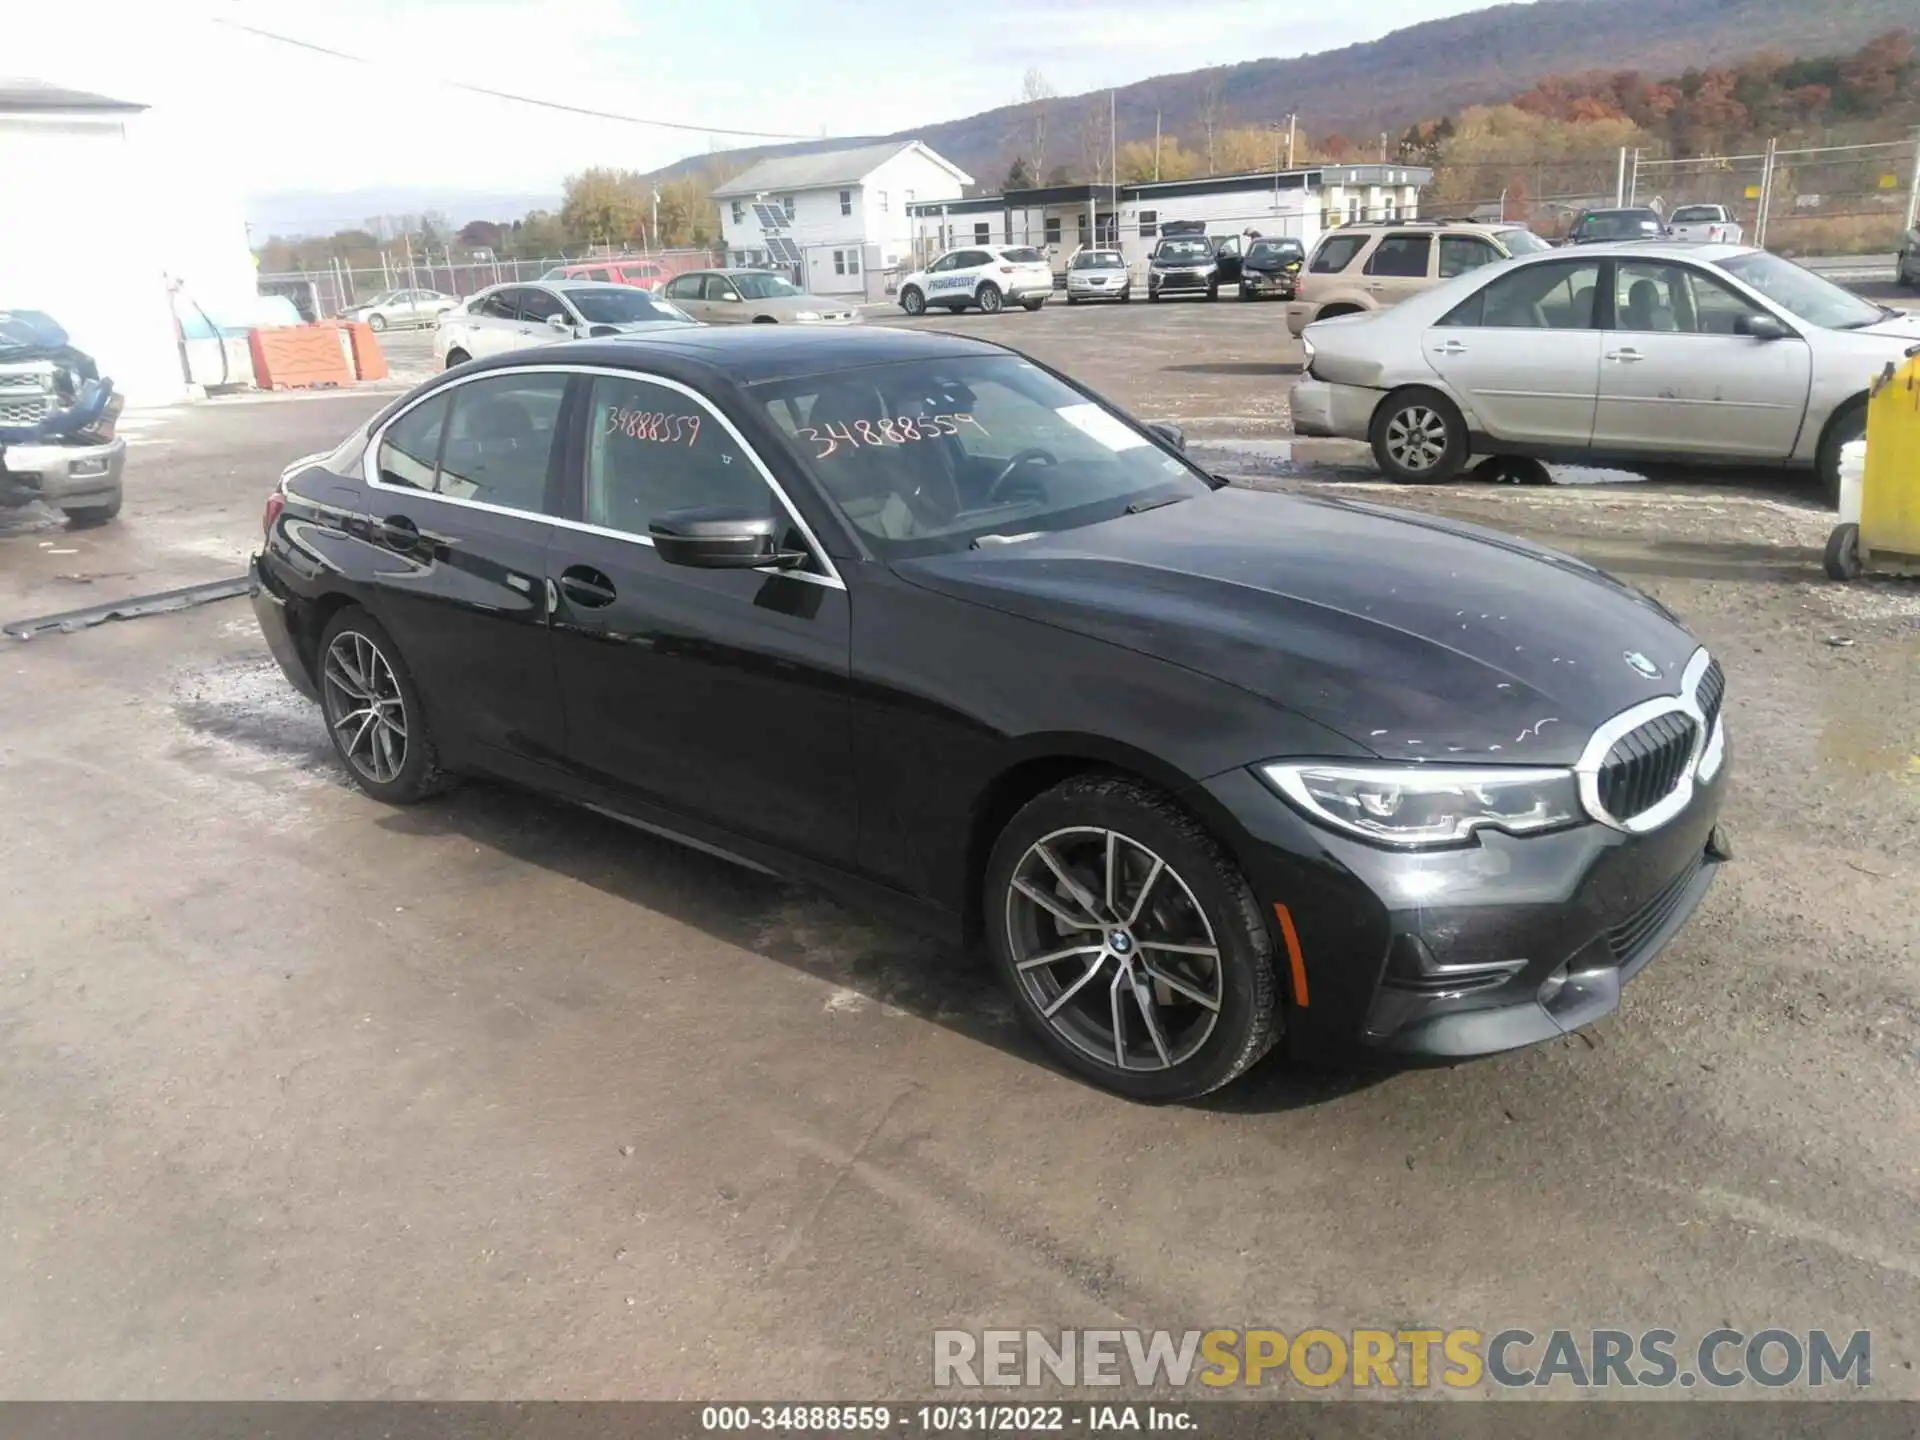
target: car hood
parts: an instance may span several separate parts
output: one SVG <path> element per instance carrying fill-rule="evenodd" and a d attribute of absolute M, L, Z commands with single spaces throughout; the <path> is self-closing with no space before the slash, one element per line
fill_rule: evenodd
<path fill-rule="evenodd" d="M 1882 336 L 1912 342 L 1920 339 L 1920 312 L 1903 312 L 1856 331 L 1842 333 Z"/>
<path fill-rule="evenodd" d="M 1022 615 L 1217 678 L 1319 722 L 1383 757 L 1412 760 L 1571 764 L 1599 722 L 1655 695 L 1672 694 L 1698 642 L 1658 603 L 1579 560 L 1480 527 L 1362 504 L 1228 488 L 1142 514 L 965 553 L 896 562 L 902 579 L 968 601 Z M 1659 669 L 1658 680 L 1639 673 L 1645 662 Z"/>

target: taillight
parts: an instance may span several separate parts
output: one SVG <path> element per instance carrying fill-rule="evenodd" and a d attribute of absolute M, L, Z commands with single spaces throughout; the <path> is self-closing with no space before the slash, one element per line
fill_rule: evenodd
<path fill-rule="evenodd" d="M 285 497 L 283 492 L 277 489 L 269 495 L 262 517 L 263 534 L 270 538 L 276 523 L 285 508 Z"/>

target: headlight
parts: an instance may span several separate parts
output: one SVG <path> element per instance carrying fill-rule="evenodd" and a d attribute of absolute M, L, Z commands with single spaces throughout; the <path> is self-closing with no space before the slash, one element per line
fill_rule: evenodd
<path fill-rule="evenodd" d="M 1277 763 L 1260 767 L 1260 773 L 1310 818 L 1370 841 L 1398 847 L 1421 848 L 1461 843 L 1483 826 L 1517 834 L 1529 834 L 1574 824 L 1584 819 L 1573 772 L 1564 769 L 1468 768 L 1442 766 L 1351 766 Z"/>
<path fill-rule="evenodd" d="M 1310 369 L 1316 356 L 1316 349 L 1310 338 L 1303 333 L 1300 339 L 1304 355 L 1304 367 Z"/>
<path fill-rule="evenodd" d="M 821 317 L 819 312 L 810 310 L 804 310 L 795 313 L 794 320 L 802 322 L 818 321 Z"/>

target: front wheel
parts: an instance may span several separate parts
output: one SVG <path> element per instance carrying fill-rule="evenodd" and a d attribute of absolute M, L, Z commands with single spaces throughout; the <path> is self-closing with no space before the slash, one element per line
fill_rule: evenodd
<path fill-rule="evenodd" d="M 1130 288 L 1123 288 L 1119 296 L 1119 302 L 1124 304 L 1130 302 Z"/>
<path fill-rule="evenodd" d="M 451 369 L 465 363 L 471 358 L 465 351 L 458 348 L 453 348 L 448 351 L 444 364 L 444 368 Z"/>
<path fill-rule="evenodd" d="M 1219 290 L 1217 286 L 1210 286 L 1206 293 L 1206 298 L 1208 302 L 1217 302 L 1219 298 Z"/>
<path fill-rule="evenodd" d="M 85 528 L 108 523 L 117 517 L 122 510 L 123 494 L 115 494 L 110 500 L 94 505 L 64 507 L 63 512 L 71 528 Z"/>
<path fill-rule="evenodd" d="M 367 322 L 371 330 L 376 333 L 383 333 L 388 327 L 385 317 L 376 313 L 369 317 Z"/>
<path fill-rule="evenodd" d="M 1072 779 L 1028 803 L 1001 834 L 988 864 L 984 900 L 988 944 L 1025 1024 L 1063 1064 L 1107 1089 L 1141 1101 L 1177 1101 L 1204 1095 L 1236 1078 L 1273 1046 L 1279 1029 L 1272 943 L 1248 883 L 1227 853 L 1194 818 L 1156 789 L 1116 775 Z"/>
<path fill-rule="evenodd" d="M 1391 394 L 1376 410 L 1370 429 L 1370 439 L 1375 458 L 1383 472 L 1402 483 L 1441 483 L 1456 475 L 1468 459 L 1468 441 L 1464 422 L 1451 402 L 1433 390 L 1417 387 Z"/>
<path fill-rule="evenodd" d="M 899 302 L 904 312 L 910 316 L 918 316 L 924 313 L 926 306 L 925 296 L 918 288 L 909 286 L 900 293 Z"/>
<path fill-rule="evenodd" d="M 416 685 L 390 636 L 368 613 L 354 605 L 340 611 L 324 629 L 318 648 L 318 676 L 323 712 L 331 741 L 355 785 L 370 796 L 392 804 L 416 803 L 444 786 L 437 747 Z"/>
<path fill-rule="evenodd" d="M 977 293 L 976 302 L 983 313 L 992 314 L 1000 312 L 1003 307 L 1003 293 L 993 284 L 982 284 Z"/>

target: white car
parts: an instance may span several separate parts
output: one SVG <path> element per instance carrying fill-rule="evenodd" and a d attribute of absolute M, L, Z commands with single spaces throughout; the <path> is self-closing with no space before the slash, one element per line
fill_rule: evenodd
<path fill-rule="evenodd" d="M 475 295 L 465 306 L 442 317 L 435 336 L 435 356 L 443 368 L 528 346 L 666 327 L 682 327 L 699 323 L 664 298 L 630 285 L 561 280 L 497 285 Z"/>
<path fill-rule="evenodd" d="M 1739 244 L 1743 242 L 1743 230 L 1727 206 L 1719 204 L 1691 204 L 1677 207 L 1667 217 L 1668 231 L 1674 240 Z"/>
<path fill-rule="evenodd" d="M 365 321 L 377 333 L 392 327 L 435 325 L 443 315 L 457 308 L 461 303 L 458 298 L 428 289 L 405 289 L 385 293 L 342 311 L 342 319 Z"/>
<path fill-rule="evenodd" d="M 1789 261 L 1752 247 L 1630 241 L 1526 255 L 1472 271 L 1381 311 L 1315 322 L 1304 332 L 1308 371 L 1291 398 L 1295 433 L 1368 440 L 1383 471 L 1398 480 L 1438 482 L 1455 475 L 1473 454 L 1632 465 L 1653 462 L 1724 463 L 1815 471 L 1829 503 L 1838 503 L 1841 447 L 1864 435 L 1867 391 L 1878 373 L 1920 340 L 1920 317 L 1869 302 Z"/>
<path fill-rule="evenodd" d="M 908 315 L 920 315 L 931 307 L 946 307 L 957 312 L 976 305 L 985 313 L 996 313 L 1009 304 L 1018 304 L 1037 312 L 1054 291 L 1053 271 L 1042 250 L 1031 247 L 979 245 L 947 252 L 923 270 L 905 277 L 898 286 L 898 303 Z"/>

